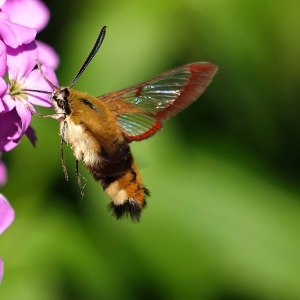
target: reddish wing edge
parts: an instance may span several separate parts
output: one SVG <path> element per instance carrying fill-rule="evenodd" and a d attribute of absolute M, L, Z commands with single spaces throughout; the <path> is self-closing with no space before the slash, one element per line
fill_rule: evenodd
<path fill-rule="evenodd" d="M 155 125 L 148 130 L 141 134 L 135 135 L 128 135 L 124 130 L 123 133 L 124 135 L 127 140 L 127 141 L 131 142 L 135 141 L 139 141 L 144 140 L 152 136 L 153 135 L 162 128 L 162 123 L 159 121 L 157 119 Z"/>
<path fill-rule="evenodd" d="M 199 98 L 202 93 L 203 93 L 210 83 L 215 73 L 217 72 L 218 68 L 214 65 L 210 63 L 202 62 L 204 63 L 196 63 L 182 66 L 189 69 L 191 75 L 188 83 L 184 87 L 180 95 L 171 105 L 160 111 L 156 112 L 156 117 L 160 120 L 166 120 L 170 118 L 181 111 L 192 103 Z"/>
<path fill-rule="evenodd" d="M 142 133 L 133 135 L 129 135 L 126 131 L 123 130 L 123 133 L 127 140 L 131 142 L 134 141 L 140 141 L 148 138 L 158 131 L 162 128 L 162 123 L 158 120 L 154 118 L 153 117 L 154 124 L 147 130 L 146 130 Z"/>
<path fill-rule="evenodd" d="M 125 136 L 129 142 L 134 141 L 139 141 L 150 137 L 162 127 L 161 121 L 167 120 L 181 111 L 199 98 L 199 97 L 205 90 L 210 83 L 214 75 L 218 70 L 217 66 L 207 62 L 199 62 L 186 65 L 173 69 L 144 82 L 128 88 L 115 92 L 100 96 L 97 98 L 100 100 L 107 103 L 111 110 L 115 112 L 116 116 L 129 113 L 134 114 L 143 114 L 154 119 L 153 125 L 143 131 L 134 133 L 129 132 L 121 126 Z M 178 89 L 181 93 L 176 94 L 170 103 L 162 109 L 158 109 L 153 113 L 148 112 L 136 103 L 126 103 L 126 105 L 122 105 L 127 93 L 135 92 L 137 96 L 143 88 L 145 86 L 150 82 L 154 82 L 162 79 L 167 78 L 176 72 L 182 72 L 187 72 L 190 74 L 186 80 L 185 84 L 178 85 Z M 139 125 L 139 121 L 128 123 L 128 128 L 132 128 L 135 124 Z"/>

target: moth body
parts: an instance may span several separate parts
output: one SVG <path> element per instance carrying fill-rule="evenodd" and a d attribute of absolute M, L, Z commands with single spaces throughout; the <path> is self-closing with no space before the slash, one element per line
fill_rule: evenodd
<path fill-rule="evenodd" d="M 129 214 L 133 220 L 138 221 L 142 208 L 146 206 L 145 196 L 149 193 L 144 187 L 136 165 L 135 164 L 127 141 L 118 124 L 116 114 L 104 103 L 100 100 L 86 93 L 81 93 L 68 87 L 59 89 L 52 94 L 52 101 L 57 114 L 61 114 L 65 117 L 59 117 L 60 127 L 60 136 L 72 149 L 75 159 L 83 162 L 92 174 L 95 180 L 101 184 L 112 201 L 109 206 L 117 218 L 121 217 L 125 214 Z"/>
<path fill-rule="evenodd" d="M 82 161 L 92 174 L 95 180 L 101 184 L 112 201 L 109 206 L 117 219 L 129 214 L 133 221 L 139 221 L 141 212 L 146 205 L 145 197 L 150 194 L 143 184 L 129 147 L 130 142 L 143 140 L 150 137 L 162 128 L 163 122 L 180 112 L 196 100 L 204 91 L 210 83 L 218 68 L 213 64 L 206 62 L 198 62 L 175 68 L 134 86 L 94 98 L 91 94 L 75 91 L 72 87 L 88 65 L 97 52 L 105 37 L 106 27 L 103 27 L 93 48 L 69 86 L 60 88 L 51 83 L 46 77 L 39 66 L 42 75 L 54 91 L 53 93 L 45 91 L 27 90 L 29 92 L 38 92 L 50 94 L 56 113 L 52 116 L 60 122 L 61 154 L 63 169 L 67 178 L 66 168 L 64 163 L 63 142 L 69 144 L 76 160 L 76 172 L 78 184 L 81 188 L 78 170 L 78 161 Z"/>

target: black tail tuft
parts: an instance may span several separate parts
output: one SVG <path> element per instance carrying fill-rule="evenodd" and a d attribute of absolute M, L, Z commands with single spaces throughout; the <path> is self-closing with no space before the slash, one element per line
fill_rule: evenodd
<path fill-rule="evenodd" d="M 135 222 L 139 222 L 140 220 L 141 212 L 142 208 L 138 205 L 134 199 L 130 198 L 131 199 L 127 200 L 122 204 L 118 205 L 115 205 L 112 201 L 108 206 L 109 210 L 112 211 L 112 215 L 116 217 L 116 219 L 120 219 L 126 216 L 126 217 L 130 216 L 132 221 Z M 143 207 L 146 206 L 146 201 L 144 205 Z"/>

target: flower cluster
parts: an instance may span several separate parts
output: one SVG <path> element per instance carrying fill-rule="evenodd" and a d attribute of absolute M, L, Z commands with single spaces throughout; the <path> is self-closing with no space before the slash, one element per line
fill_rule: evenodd
<path fill-rule="evenodd" d="M 50 14 L 48 8 L 39 0 L 0 0 L 0 129 L 0 153 L 9 151 L 16 147 L 24 134 L 28 137 L 32 144 L 35 145 L 36 139 L 35 133 L 30 125 L 32 115 L 35 111 L 33 105 L 48 107 L 52 105 L 48 95 L 25 91 L 26 90 L 39 90 L 51 92 L 53 91 L 52 87 L 47 83 L 36 66 L 38 60 L 44 74 L 54 85 L 58 86 L 57 80 L 54 70 L 58 65 L 59 61 L 58 57 L 54 51 L 50 46 L 35 40 L 37 33 L 45 27 L 49 20 Z M 14 212 L 5 198 L 0 193 L 0 234 L 7 228 L 14 218 Z M 4 184 L 6 180 L 6 169 L 4 164 L 0 160 L 0 185 Z M 0 258 L 0 283 L 3 275 L 3 263 Z"/>
<path fill-rule="evenodd" d="M 51 103 L 48 96 L 44 94 L 37 95 L 22 93 L 22 89 L 37 89 L 51 92 L 52 88 L 48 84 L 41 75 L 38 69 L 34 69 L 38 58 L 42 66 L 42 70 L 52 83 L 58 83 L 53 68 L 57 66 L 58 60 L 54 51 L 48 46 L 42 43 L 35 43 L 36 32 L 45 26 L 49 18 L 49 11 L 43 3 L 37 0 L 24 1 L 20 0 L 8 0 L 1 6 L 0 17 L 0 34 L 2 38 L 0 41 L 0 125 L 1 129 L 0 134 L 0 151 L 9 151 L 17 146 L 22 136 L 26 134 L 32 143 L 35 144 L 36 139 L 34 131 L 30 126 L 32 112 L 35 112 L 33 105 L 50 107 Z M 8 77 L 9 83 L 5 82 L 4 77 Z"/>

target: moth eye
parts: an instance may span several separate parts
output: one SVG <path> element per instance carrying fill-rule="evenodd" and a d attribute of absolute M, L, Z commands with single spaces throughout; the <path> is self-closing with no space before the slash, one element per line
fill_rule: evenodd
<path fill-rule="evenodd" d="M 64 109 L 65 107 L 65 100 L 63 99 L 59 99 L 57 100 L 57 104 L 60 108 Z"/>

